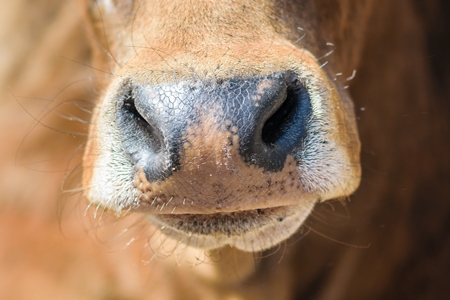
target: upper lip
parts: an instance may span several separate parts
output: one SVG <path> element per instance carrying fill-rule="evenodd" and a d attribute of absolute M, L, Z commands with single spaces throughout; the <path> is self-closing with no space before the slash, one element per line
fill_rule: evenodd
<path fill-rule="evenodd" d="M 286 195 L 287 197 L 283 199 L 276 199 L 279 201 L 274 201 L 273 197 L 262 198 L 253 200 L 251 199 L 245 199 L 244 201 L 236 200 L 225 206 L 220 206 L 220 204 L 213 205 L 203 204 L 199 201 L 181 200 L 181 203 L 174 201 L 170 201 L 160 204 L 149 202 L 141 202 L 138 206 L 131 209 L 132 211 L 154 215 L 216 215 L 225 214 L 248 213 L 256 212 L 258 210 L 265 210 L 276 209 L 282 207 L 294 206 L 300 204 L 304 201 L 308 201 L 317 199 L 317 196 L 313 194 L 304 194 L 297 197 L 293 195 Z"/>

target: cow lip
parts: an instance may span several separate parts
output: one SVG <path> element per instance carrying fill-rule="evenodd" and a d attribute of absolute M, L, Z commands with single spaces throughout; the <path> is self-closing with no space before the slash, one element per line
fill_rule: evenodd
<path fill-rule="evenodd" d="M 249 231 L 256 230 L 274 221 L 281 222 L 292 213 L 289 212 L 294 208 L 291 204 L 290 206 L 285 206 L 262 208 L 229 212 L 219 212 L 207 214 L 164 214 L 152 215 L 151 219 L 163 226 L 167 226 L 174 230 L 191 234 L 205 235 L 220 234 L 228 236 L 244 234 Z"/>
<path fill-rule="evenodd" d="M 228 212 L 223 212 L 208 214 L 153 214 L 147 215 L 149 221 L 158 227 L 160 234 L 153 237 L 160 244 L 168 243 L 176 248 L 181 244 L 198 249 L 208 250 L 217 249 L 227 245 L 248 252 L 262 251 L 270 248 L 293 235 L 303 223 L 313 208 L 317 199 L 312 199 L 293 205 L 288 205 L 275 207 Z"/>
<path fill-rule="evenodd" d="M 303 203 L 320 201 L 321 197 L 314 193 L 304 193 L 300 195 L 293 195 L 293 193 L 288 193 L 278 198 L 275 204 L 274 197 L 262 197 L 260 198 L 246 197 L 241 198 L 225 205 L 218 204 L 214 205 L 210 205 L 211 201 L 191 201 L 184 198 L 181 202 L 178 198 L 178 203 L 171 197 L 169 201 L 161 204 L 154 201 L 141 202 L 134 207 L 131 207 L 127 210 L 140 213 L 150 216 L 150 215 L 171 216 L 179 215 L 186 216 L 194 215 L 199 216 L 207 215 L 212 216 L 243 214 L 253 213 L 262 214 L 266 212 L 277 212 L 286 207 L 295 207 Z"/>

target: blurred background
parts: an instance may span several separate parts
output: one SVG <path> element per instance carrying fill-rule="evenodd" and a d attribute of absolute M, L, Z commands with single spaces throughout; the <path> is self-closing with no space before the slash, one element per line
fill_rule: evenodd
<path fill-rule="evenodd" d="M 0 0 L 0 271 L 0 299 L 144 299 L 139 295 L 143 284 L 141 277 L 143 272 L 138 255 L 126 252 L 141 252 L 143 247 L 139 243 L 124 250 L 129 235 L 116 250 L 102 243 L 102 238 L 93 237 L 101 233 L 94 227 L 100 227 L 98 220 L 93 222 L 86 215 L 86 205 L 77 192 L 66 197 L 63 191 L 79 187 L 81 160 L 92 108 L 91 100 L 96 94 L 90 62 L 90 53 L 81 16 L 81 1 L 39 0 L 20 0 L 14 1 Z M 114 256 L 120 251 L 120 257 Z"/>

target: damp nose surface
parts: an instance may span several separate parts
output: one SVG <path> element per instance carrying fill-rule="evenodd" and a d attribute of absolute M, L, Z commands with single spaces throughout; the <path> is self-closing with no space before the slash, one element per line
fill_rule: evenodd
<path fill-rule="evenodd" d="M 276 172 L 281 171 L 289 154 L 300 149 L 302 140 L 305 136 L 307 123 L 311 115 L 311 105 L 307 90 L 292 71 L 268 75 L 245 78 L 234 78 L 221 81 L 192 81 L 173 84 L 157 85 L 144 85 L 129 83 L 124 85 L 117 115 L 117 121 L 123 144 L 137 169 L 142 169 L 148 181 L 153 182 L 163 181 L 182 168 L 183 150 L 186 144 L 196 138 L 189 128 L 207 125 L 230 131 L 238 136 L 238 157 L 232 158 L 244 161 L 249 166 L 263 168 L 265 172 Z M 204 150 L 211 145 L 196 145 Z"/>

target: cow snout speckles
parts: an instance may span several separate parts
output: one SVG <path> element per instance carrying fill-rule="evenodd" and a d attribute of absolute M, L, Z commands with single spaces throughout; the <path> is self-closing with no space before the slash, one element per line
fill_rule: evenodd
<path fill-rule="evenodd" d="M 286 203 L 295 204 L 298 196 L 303 194 L 297 163 L 292 155 L 288 157 L 282 170 L 278 172 L 269 172 L 260 167 L 247 163 L 243 160 L 239 150 L 239 136 L 233 125 L 228 122 L 220 126 L 212 122 L 205 120 L 192 125 L 183 136 L 184 143 L 180 156 L 180 168 L 165 180 L 157 182 L 149 182 L 143 170 L 139 169 L 134 181 L 134 185 L 138 191 L 139 205 L 139 210 L 145 210 L 155 214 L 182 214 L 195 212 L 204 213 L 231 212 L 279 206 Z"/>

